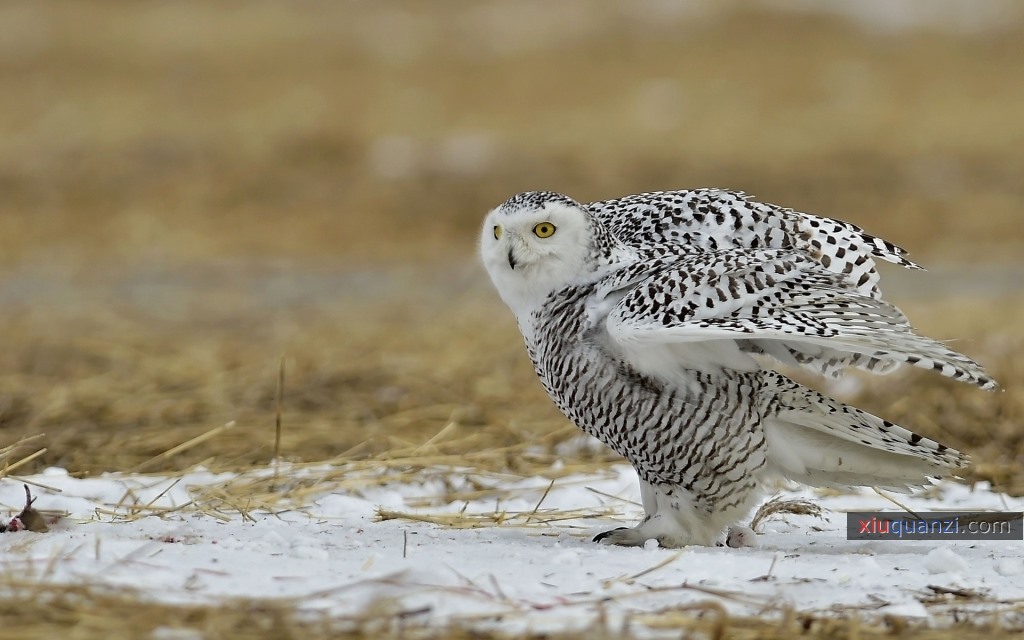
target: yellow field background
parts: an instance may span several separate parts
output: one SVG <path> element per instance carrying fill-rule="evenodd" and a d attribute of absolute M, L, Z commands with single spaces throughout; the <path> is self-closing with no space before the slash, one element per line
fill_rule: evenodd
<path fill-rule="evenodd" d="M 717 186 L 746 191 L 764 200 L 849 221 L 905 247 L 932 271 L 923 275 L 885 267 L 882 287 L 919 328 L 987 364 L 1004 387 L 992 395 L 915 370 L 835 387 L 842 398 L 970 453 L 976 464 L 964 475 L 1018 495 L 1024 490 L 1024 4 L 998 0 L 979 2 L 587 2 L 411 0 L 403 2 L 5 2 L 0 10 L 0 459 L 20 475 L 56 464 L 83 475 L 114 471 L 174 471 L 201 464 L 220 470 L 267 463 L 273 455 L 278 362 L 285 362 L 281 455 L 290 460 L 346 459 L 422 450 L 456 457 L 491 452 L 474 463 L 515 469 L 577 434 L 549 403 L 533 376 L 513 320 L 490 288 L 476 257 L 476 238 L 483 213 L 518 191 L 550 188 L 585 202 L 648 190 Z M 72 590 L 43 602 L 37 591 L 5 599 L 0 618 L 47 637 L 71 624 L 85 637 L 128 638 L 182 611 Z M 199 608 L 187 614 L 215 637 L 330 636 L 302 625 L 290 605 Z M 907 628 L 859 627 L 819 621 L 816 633 L 866 637 Z M 730 627 L 729 637 L 774 637 L 770 627 L 750 620 Z M 970 637 L 970 628 L 923 632 L 918 637 Z M 611 454 L 582 452 L 586 464 L 602 464 Z"/>
<path fill-rule="evenodd" d="M 517 190 L 552 187 L 586 201 L 646 190 L 714 185 L 748 191 L 761 198 L 854 221 L 911 248 L 928 261 L 1015 259 L 1021 247 L 1024 154 L 1022 9 L 1011 3 L 979 3 L 973 11 L 928 9 L 938 24 L 902 29 L 821 13 L 771 10 L 787 3 L 693 2 L 440 2 L 251 3 L 10 3 L 2 6 L 0 144 L 0 257 L 5 265 L 65 262 L 77 270 L 142 262 L 196 263 L 228 258 L 403 262 L 426 258 L 458 259 L 469 254 L 481 213 Z M 1007 16 L 985 13 L 992 4 Z"/>
<path fill-rule="evenodd" d="M 271 455 L 277 359 L 286 358 L 283 455 L 308 460 L 426 440 L 450 422 L 503 444 L 563 431 L 564 423 L 534 382 L 512 319 L 487 285 L 474 253 L 478 225 L 485 211 L 521 189 L 555 189 L 585 201 L 646 190 L 714 186 L 744 190 L 766 200 L 850 221 L 906 247 L 935 272 L 923 275 L 885 271 L 893 297 L 922 329 L 956 344 L 994 369 L 1007 391 L 989 395 L 915 372 L 863 383 L 861 405 L 975 453 L 978 473 L 1018 492 L 1021 443 L 1021 253 L 1024 242 L 1024 35 L 1021 8 L 996 1 L 969 13 L 944 5 L 910 26 L 833 10 L 799 11 L 784 3 L 440 2 L 376 3 L 8 3 L 0 11 L 0 324 L 5 353 L 0 363 L 0 426 L 8 443 L 39 432 L 48 451 L 32 463 L 65 465 L 77 473 L 263 462 Z M 149 458 L 231 421 L 234 427 L 173 457 Z"/>

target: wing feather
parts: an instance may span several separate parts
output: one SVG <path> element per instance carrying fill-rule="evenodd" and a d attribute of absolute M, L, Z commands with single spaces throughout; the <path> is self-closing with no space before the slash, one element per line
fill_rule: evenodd
<path fill-rule="evenodd" d="M 976 362 L 936 341 L 914 333 L 905 316 L 894 305 L 850 287 L 842 275 L 833 273 L 812 258 L 790 250 L 771 249 L 753 250 L 732 249 L 686 255 L 667 267 L 664 257 L 651 260 L 647 278 L 639 279 L 644 269 L 636 266 L 617 291 L 619 297 L 606 318 L 606 326 L 611 339 L 627 348 L 731 340 L 744 352 L 766 354 L 787 363 L 787 356 L 798 364 L 839 371 L 843 366 L 862 366 L 880 372 L 904 362 L 989 389 L 997 385 Z"/>
<path fill-rule="evenodd" d="M 591 212 L 621 241 L 634 248 L 647 249 L 661 245 L 671 245 L 692 252 L 716 251 L 732 249 L 789 249 L 819 263 L 825 270 L 841 276 L 842 280 L 860 293 L 877 299 L 881 297 L 874 257 L 916 270 L 921 267 L 906 258 L 903 248 L 866 233 L 854 224 L 799 212 L 772 204 L 755 201 L 742 193 L 718 189 L 697 189 L 643 193 L 587 205 Z"/>

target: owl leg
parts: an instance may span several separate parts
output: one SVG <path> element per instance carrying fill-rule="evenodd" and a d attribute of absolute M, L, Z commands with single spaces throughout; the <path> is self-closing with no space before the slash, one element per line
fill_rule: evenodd
<path fill-rule="evenodd" d="M 696 501 L 689 491 L 673 485 L 654 485 L 641 480 L 641 496 L 646 516 L 637 526 L 630 528 L 620 528 L 600 533 L 593 540 L 597 542 L 626 546 L 643 546 L 647 540 L 655 539 L 662 548 L 679 547 L 691 545 L 713 546 L 723 530 L 730 522 L 724 522 L 696 507 Z"/>

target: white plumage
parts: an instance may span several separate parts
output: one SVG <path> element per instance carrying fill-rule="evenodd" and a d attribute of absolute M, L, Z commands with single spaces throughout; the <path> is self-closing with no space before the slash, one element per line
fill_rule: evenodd
<path fill-rule="evenodd" d="M 584 205 L 551 191 L 519 194 L 487 214 L 481 238 L 481 257 L 500 295 L 516 316 L 538 376 L 555 403 L 577 425 L 628 459 L 638 471 L 646 517 L 637 527 L 606 532 L 597 540 L 635 546 L 655 537 L 664 546 L 713 543 L 760 499 L 765 487 L 784 477 L 815 486 L 868 485 L 905 492 L 967 462 L 963 454 L 795 383 L 771 368 L 778 363 L 807 367 L 833 377 L 850 366 L 884 374 L 904 362 L 991 389 L 997 386 L 978 364 L 938 342 L 914 333 L 902 312 L 881 298 L 874 258 L 917 269 L 901 249 L 848 224 L 753 201 L 738 193 L 708 189 L 644 194 Z"/>

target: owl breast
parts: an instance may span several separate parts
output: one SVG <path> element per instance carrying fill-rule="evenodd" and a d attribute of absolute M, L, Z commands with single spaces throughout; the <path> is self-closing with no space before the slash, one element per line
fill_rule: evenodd
<path fill-rule="evenodd" d="M 542 385 L 560 410 L 582 430 L 595 437 L 628 460 L 647 482 L 678 485 L 690 489 L 696 483 L 706 483 L 724 471 L 738 469 L 747 474 L 765 464 L 765 441 L 758 425 L 763 408 L 759 403 L 760 373 L 724 372 L 713 374 L 678 368 L 670 381 L 637 370 L 610 350 L 601 318 L 588 318 L 588 302 L 593 293 L 592 287 L 569 288 L 556 294 L 531 318 L 527 341 L 528 351 Z M 701 486 L 701 493 L 714 494 L 714 487 Z"/>

